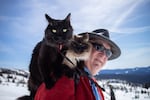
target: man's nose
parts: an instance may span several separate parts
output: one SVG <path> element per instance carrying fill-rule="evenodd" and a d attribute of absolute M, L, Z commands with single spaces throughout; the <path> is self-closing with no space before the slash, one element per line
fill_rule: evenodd
<path fill-rule="evenodd" d="M 106 56 L 105 51 L 100 51 L 102 52 L 98 52 L 99 57 L 104 58 L 102 59 L 106 58 Z"/>

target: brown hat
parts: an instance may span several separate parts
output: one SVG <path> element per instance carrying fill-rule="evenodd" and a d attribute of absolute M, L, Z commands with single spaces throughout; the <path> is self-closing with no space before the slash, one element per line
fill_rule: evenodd
<path fill-rule="evenodd" d="M 98 29 L 96 30 L 92 31 L 94 32 L 86 32 L 89 34 L 89 38 L 90 42 L 99 42 L 97 41 L 102 40 L 109 44 L 111 47 L 112 54 L 108 59 L 108 60 L 112 60 L 118 58 L 120 56 L 121 52 L 120 48 L 111 40 L 110 39 L 108 30 L 104 29 Z M 87 33 L 82 33 L 78 35 L 83 35 Z"/>

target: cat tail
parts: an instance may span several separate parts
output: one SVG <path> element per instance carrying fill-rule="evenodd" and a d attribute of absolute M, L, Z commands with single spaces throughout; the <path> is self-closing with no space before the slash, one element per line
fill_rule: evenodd
<path fill-rule="evenodd" d="M 15 100 L 34 100 L 34 98 L 30 96 L 26 95 L 21 97 L 20 97 Z"/>

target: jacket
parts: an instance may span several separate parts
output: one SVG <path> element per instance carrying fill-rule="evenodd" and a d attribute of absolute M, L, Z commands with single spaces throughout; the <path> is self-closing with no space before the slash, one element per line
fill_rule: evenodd
<path fill-rule="evenodd" d="M 46 90 L 45 85 L 43 82 L 37 91 L 36 96 L 35 94 L 35 99 L 33 100 L 95 100 L 94 93 L 93 95 L 92 89 L 90 85 L 89 80 L 88 78 L 84 76 L 80 76 L 80 79 L 78 84 L 76 86 L 74 80 L 69 78 L 65 76 L 62 76 L 55 84 L 51 89 L 47 89 Z M 97 86 L 98 90 L 99 94 L 100 94 L 101 100 L 104 100 L 104 96 L 101 89 L 98 87 Z"/>

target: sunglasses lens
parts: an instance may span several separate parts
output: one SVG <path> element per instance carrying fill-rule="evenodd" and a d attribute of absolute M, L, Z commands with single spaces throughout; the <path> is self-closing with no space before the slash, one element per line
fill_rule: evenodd
<path fill-rule="evenodd" d="M 111 50 L 107 49 L 108 50 L 105 50 L 106 55 L 108 58 L 111 57 L 112 53 Z"/>
<path fill-rule="evenodd" d="M 93 43 L 94 48 L 98 51 L 102 52 L 106 52 L 105 53 L 108 58 L 112 55 L 112 53 L 110 49 L 106 49 L 102 44 Z"/>
<path fill-rule="evenodd" d="M 105 50 L 104 49 L 103 45 L 99 44 L 96 44 L 95 47 L 96 50 L 101 52 L 101 51 Z"/>

